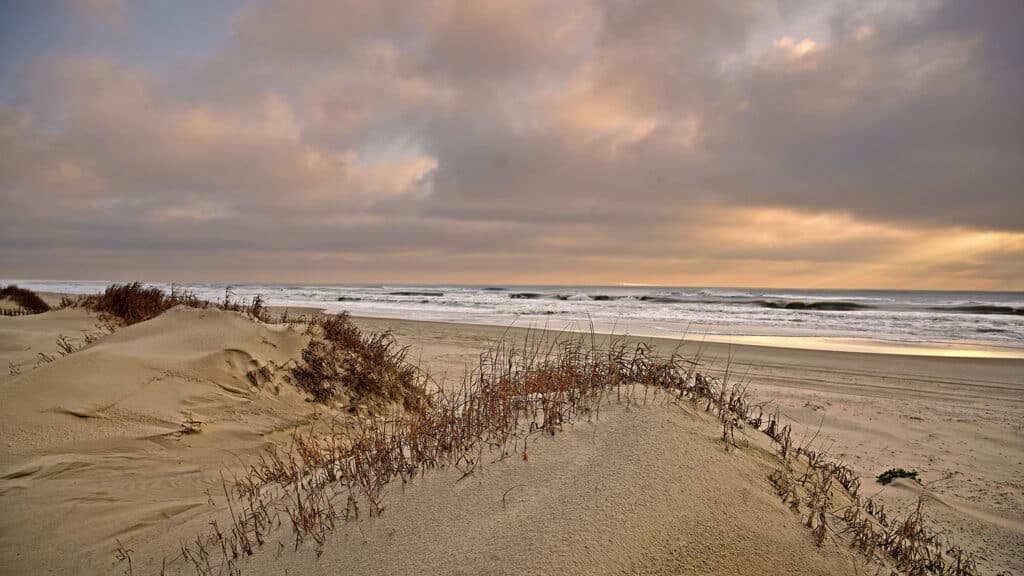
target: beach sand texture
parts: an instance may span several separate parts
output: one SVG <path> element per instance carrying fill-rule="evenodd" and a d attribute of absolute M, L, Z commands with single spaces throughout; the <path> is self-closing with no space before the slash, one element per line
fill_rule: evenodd
<path fill-rule="evenodd" d="M 0 327 L 0 360 L 6 368 L 11 361 L 23 365 L 20 377 L 5 373 L 0 384 L 0 461 L 2 465 L 0 494 L 0 562 L 5 573 L 108 573 L 116 538 L 136 548 L 137 555 L 174 553 L 179 541 L 206 524 L 205 513 L 210 497 L 220 495 L 219 470 L 238 466 L 268 442 L 287 438 L 286 430 L 305 421 L 312 410 L 299 392 L 289 387 L 251 386 L 245 374 L 257 366 L 283 364 L 298 355 L 306 338 L 281 326 L 264 326 L 239 314 L 176 308 L 154 320 L 124 328 L 89 347 L 35 368 L 37 352 L 56 354 L 54 342 L 60 333 L 73 337 L 93 328 L 96 317 L 78 308 L 38 315 L 4 319 Z M 181 434 L 189 417 L 202 422 L 200 434 Z"/>
<path fill-rule="evenodd" d="M 158 573 L 183 542 L 204 531 L 211 519 L 227 525 L 220 474 L 240 470 L 270 444 L 287 442 L 290 429 L 309 422 L 319 408 L 278 378 L 249 380 L 252 370 L 267 365 L 272 375 L 290 365 L 308 341 L 300 328 L 262 324 L 237 313 L 177 308 L 155 319 L 124 328 L 66 357 L 57 356 L 56 338 L 95 329 L 97 318 L 81 308 L 0 320 L 0 365 L 21 367 L 0 373 L 0 573 L 123 573 L 125 566 L 114 558 L 119 542 L 132 551 L 135 574 Z M 437 470 L 408 484 L 389 487 L 384 515 L 338 526 L 319 556 L 310 545 L 293 552 L 288 526 L 241 565 L 244 574 L 451 573 L 854 574 L 857 557 L 845 547 L 828 541 L 821 549 L 767 482 L 775 461 L 758 433 L 741 450 L 724 451 L 719 423 L 688 407 L 616 406 L 551 438 L 540 438 L 531 445 L 528 458 L 489 463 L 468 478 L 453 470 Z M 921 469 L 927 481 L 958 473 L 935 488 L 927 513 L 980 557 L 985 573 L 1022 569 L 1023 386 L 1019 379 L 1024 362 L 898 357 L 707 345 L 703 357 L 720 368 L 731 354 L 730 372 L 748 377 L 760 397 L 777 402 L 784 414 L 815 428 L 824 414 L 819 439 L 864 474 L 865 494 L 873 493 L 872 475 L 891 466 Z M 444 385 L 459 381 L 467 364 L 498 337 L 523 338 L 523 330 L 391 320 L 356 319 L 363 328 L 393 328 L 412 361 L 421 363 Z M 915 499 L 918 487 L 902 481 L 880 495 L 895 507 Z M 167 574 L 195 572 L 179 560 L 168 563 Z M 57 359 L 36 366 L 40 351 Z M 198 433 L 187 433 L 191 422 L 202 421 Z"/>

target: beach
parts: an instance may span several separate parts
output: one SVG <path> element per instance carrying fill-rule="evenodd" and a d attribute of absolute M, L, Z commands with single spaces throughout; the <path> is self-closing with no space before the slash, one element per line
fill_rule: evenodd
<path fill-rule="evenodd" d="M 0 376 L 0 509 L 0 571 L 4 573 L 123 573 L 127 567 L 117 550 L 131 556 L 134 573 L 195 573 L 178 552 L 215 522 L 226 531 L 233 515 L 224 506 L 226 487 L 272 445 L 288 446 L 293 432 L 332 417 L 333 411 L 310 401 L 285 378 L 311 338 L 299 324 L 264 324 L 240 313 L 178 307 L 140 324 L 103 331 L 95 314 L 79 307 L 0 320 L 0 361 L 11 369 Z M 609 402 L 598 417 L 575 422 L 556 435 L 538 437 L 521 456 L 486 459 L 471 475 L 446 467 L 387 487 L 385 512 L 339 523 L 322 545 L 296 544 L 287 520 L 238 565 L 244 574 L 314 573 L 448 573 L 867 574 L 839 530 L 820 547 L 767 480 L 778 464 L 765 435 L 746 428 L 733 449 L 721 442 L 721 424 L 698 407 L 662 402 Z M 755 400 L 793 426 L 794 443 L 818 446 L 860 473 L 862 497 L 873 496 L 896 516 L 923 499 L 926 518 L 976 557 L 981 575 L 1024 570 L 1024 380 L 1024 360 L 951 358 L 816 351 L 643 338 L 659 351 L 698 358 L 706 373 L 746 384 Z M 356 317 L 352 323 L 366 331 L 392 331 L 411 362 L 429 373 L 432 385 L 453 390 L 494 342 L 560 337 L 523 328 Z M 873 478 L 884 470 L 897 467 L 919 471 L 923 485 L 903 479 L 883 488 Z M 357 426 L 372 415 L 352 403 L 345 426 Z M 62 357 L 56 342 L 61 335 L 74 336 L 76 350 Z M 291 316 L 314 312 L 292 308 Z M 84 335 L 99 330 L 90 344 Z"/>

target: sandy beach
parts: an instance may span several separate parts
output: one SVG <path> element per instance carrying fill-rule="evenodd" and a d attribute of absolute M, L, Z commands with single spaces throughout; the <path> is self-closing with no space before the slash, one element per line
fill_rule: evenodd
<path fill-rule="evenodd" d="M 0 573 L 124 573 L 129 567 L 115 550 L 129 551 L 133 573 L 196 573 L 179 555 L 180 547 L 208 529 L 212 520 L 229 527 L 231 514 L 224 506 L 224 479 L 241 473 L 272 445 L 288 445 L 291 432 L 336 413 L 311 401 L 284 377 L 310 339 L 300 325 L 265 324 L 239 313 L 178 307 L 154 319 L 107 333 L 95 313 L 76 308 L 0 320 L 0 404 Z M 819 548 L 801 521 L 777 496 L 768 478 L 778 463 L 763 434 L 747 430 L 736 449 L 726 450 L 718 421 L 687 405 L 619 403 L 553 436 L 537 437 L 523 457 L 487 460 L 470 476 L 448 467 L 387 488 L 383 515 L 338 524 L 322 546 L 296 545 L 287 521 L 238 566 L 243 574 L 421 573 L 863 574 L 867 568 L 838 532 Z M 893 466 L 919 471 L 923 481 L 926 518 L 976 556 L 980 574 L 1024 571 L 1024 361 L 871 355 L 659 340 L 654 347 L 700 357 L 709 372 L 748 382 L 755 397 L 794 423 L 794 439 L 812 441 L 859 471 L 863 496 L 874 496 L 895 512 L 916 504 L 923 487 L 905 479 L 883 488 L 873 476 Z M 499 339 L 520 343 L 530 335 L 527 329 L 363 318 L 353 322 L 366 331 L 392 330 L 410 361 L 428 371 L 437 387 L 457 387 L 468 368 Z M 358 426 L 370 413 L 352 404 L 345 425 Z M 62 357 L 56 340 L 68 335 L 76 350 Z"/>

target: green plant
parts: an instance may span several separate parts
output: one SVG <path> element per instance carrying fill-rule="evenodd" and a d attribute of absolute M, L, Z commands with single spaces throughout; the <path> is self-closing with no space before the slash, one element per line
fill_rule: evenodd
<path fill-rule="evenodd" d="M 884 485 L 887 485 L 897 478 L 908 478 L 919 482 L 917 471 L 908 471 L 901 468 L 892 468 L 876 476 L 876 481 Z"/>

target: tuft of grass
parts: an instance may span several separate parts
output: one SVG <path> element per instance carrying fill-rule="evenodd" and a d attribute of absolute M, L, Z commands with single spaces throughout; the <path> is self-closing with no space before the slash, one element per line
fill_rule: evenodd
<path fill-rule="evenodd" d="M 0 290 L 0 299 L 6 298 L 12 300 L 22 308 L 34 314 L 51 311 L 51 307 L 40 297 L 34 292 L 28 289 L 21 288 L 15 285 L 9 285 Z"/>
<path fill-rule="evenodd" d="M 177 289 L 173 285 L 169 294 L 156 287 L 145 287 L 139 282 L 123 284 L 113 284 L 107 287 L 102 294 L 86 296 L 73 300 L 62 301 L 62 305 L 83 306 L 104 315 L 118 319 L 126 325 L 131 325 L 151 319 L 176 306 L 182 305 L 192 308 L 203 309 L 213 307 L 223 310 L 240 312 L 268 324 L 272 320 L 265 301 L 260 295 L 255 296 L 252 301 L 235 302 L 230 299 L 231 295 L 230 288 L 226 290 L 224 302 L 216 304 L 203 300 L 190 291 Z"/>
<path fill-rule="evenodd" d="M 261 295 L 257 294 L 253 299 L 251 303 L 244 311 L 253 318 L 262 322 L 267 323 L 271 322 L 270 312 L 264 300 Z"/>
<path fill-rule="evenodd" d="M 399 347 L 391 333 L 363 333 L 351 322 L 348 313 L 315 317 L 309 329 L 315 335 L 302 353 L 302 362 L 291 370 L 297 385 L 312 396 L 316 402 L 326 403 L 345 394 L 355 401 L 394 401 L 408 407 L 414 406 L 423 396 L 422 385 L 416 368 L 405 361 L 406 348 Z"/>
<path fill-rule="evenodd" d="M 915 481 L 919 482 L 918 473 L 917 471 L 908 471 L 901 468 L 892 468 L 876 476 L 876 482 L 885 485 L 890 484 L 894 479 L 901 478 L 909 478 Z"/>
<path fill-rule="evenodd" d="M 178 305 L 184 305 L 203 309 L 209 305 L 190 292 L 180 292 L 173 290 L 168 294 L 155 287 L 145 287 L 139 282 L 123 284 L 113 284 L 100 294 L 83 298 L 80 304 L 102 314 L 106 314 L 122 320 L 127 326 L 151 319 Z"/>
<path fill-rule="evenodd" d="M 59 303 L 57 309 L 73 308 L 78 306 L 85 297 L 81 295 L 73 295 L 63 294 Z"/>
<path fill-rule="evenodd" d="M 270 311 L 261 295 L 257 294 L 250 303 L 247 298 L 240 301 L 234 300 L 234 294 L 231 287 L 229 286 L 225 288 L 224 299 L 215 305 L 219 309 L 229 311 L 241 312 L 255 319 L 265 323 L 270 323 L 272 320 Z"/>

